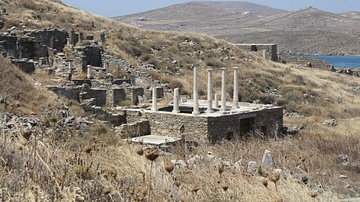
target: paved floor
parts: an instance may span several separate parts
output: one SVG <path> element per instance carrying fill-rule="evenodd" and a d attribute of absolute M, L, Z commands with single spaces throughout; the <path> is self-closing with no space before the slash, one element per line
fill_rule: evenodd
<path fill-rule="evenodd" d="M 147 136 L 142 136 L 131 138 L 131 142 L 143 142 L 145 144 L 162 145 L 160 144 L 172 143 L 181 140 L 181 138 L 173 137 L 164 136 L 152 135 L 145 135 Z"/>

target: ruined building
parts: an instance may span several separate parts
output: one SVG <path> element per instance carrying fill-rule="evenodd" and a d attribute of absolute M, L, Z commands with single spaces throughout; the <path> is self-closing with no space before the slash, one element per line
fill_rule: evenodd
<path fill-rule="evenodd" d="M 226 69 L 222 67 L 222 82 L 221 99 L 216 93 L 213 100 L 212 91 L 212 70 L 208 69 L 208 100 L 198 100 L 198 89 L 197 85 L 198 81 L 197 68 L 194 68 L 194 74 L 193 99 L 188 101 L 179 99 L 178 89 L 174 89 L 174 100 L 172 105 L 160 108 L 157 107 L 157 100 L 156 96 L 153 97 L 151 110 L 126 110 L 127 119 L 132 119 L 141 118 L 149 121 L 150 129 L 152 135 L 170 136 L 178 136 L 183 135 L 190 140 L 199 141 L 207 141 L 214 142 L 225 139 L 229 140 L 243 137 L 259 133 L 265 136 L 275 136 L 280 135 L 283 122 L 283 108 L 270 105 L 243 103 L 238 102 L 238 87 L 237 83 L 238 77 L 238 68 L 234 67 L 234 97 L 232 103 L 226 101 Z M 156 95 L 156 88 L 154 88 L 153 95 Z"/>
<path fill-rule="evenodd" d="M 154 135 L 170 137 L 184 137 L 192 141 L 215 142 L 225 139 L 230 140 L 253 135 L 257 133 L 273 137 L 279 135 L 283 125 L 283 108 L 276 106 L 238 102 L 238 68 L 234 68 L 234 96 L 232 102 L 226 101 L 226 69 L 222 67 L 222 87 L 221 93 L 212 95 L 212 69 L 208 69 L 208 93 L 207 100 L 198 100 L 198 72 L 195 66 L 194 75 L 193 96 L 192 100 L 181 98 L 178 89 L 164 89 L 164 86 L 156 82 L 148 75 L 128 65 L 123 66 L 125 71 L 134 74 L 134 80 L 127 78 L 114 80 L 110 73 L 108 64 L 118 60 L 110 57 L 104 58 L 101 43 L 96 43 L 92 36 L 83 37 L 81 33 L 71 31 L 70 35 L 64 31 L 54 29 L 30 31 L 21 36 L 16 36 L 12 34 L 0 34 L 0 49 L 2 53 L 13 58 L 13 62 L 29 73 L 33 72 L 35 68 L 33 60 L 37 60 L 39 64 L 47 65 L 49 69 L 54 68 L 57 74 L 67 81 L 67 85 L 55 86 L 48 86 L 47 88 L 59 95 L 80 103 L 86 112 L 100 120 L 108 122 L 117 128 L 116 132 L 124 137 L 131 137 L 147 135 Z M 163 98 L 165 94 L 173 93 L 173 102 L 167 106 L 158 106 L 158 100 Z M 62 49 L 66 46 L 73 51 L 73 59 L 69 60 L 61 59 L 65 56 Z M 87 79 L 72 79 L 73 72 L 86 73 Z M 276 59 L 274 54 L 276 51 L 273 46 L 269 46 L 271 50 L 271 59 Z M 58 62 L 49 60 L 51 54 L 58 57 Z M 100 41 L 105 42 L 105 35 L 101 32 Z M 78 43 L 82 40 L 87 40 L 92 43 Z M 257 50 L 265 47 L 256 46 Z M 145 80 L 147 84 L 143 85 Z"/>

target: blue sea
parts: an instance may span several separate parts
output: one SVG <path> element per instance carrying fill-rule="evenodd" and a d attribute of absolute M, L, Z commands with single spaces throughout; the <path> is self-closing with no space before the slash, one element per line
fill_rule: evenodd
<path fill-rule="evenodd" d="M 336 68 L 344 67 L 355 68 L 360 68 L 360 56 L 326 56 L 314 55 L 305 56 L 308 58 L 313 58 L 321 60 L 325 60 L 328 63 L 332 65 Z"/>

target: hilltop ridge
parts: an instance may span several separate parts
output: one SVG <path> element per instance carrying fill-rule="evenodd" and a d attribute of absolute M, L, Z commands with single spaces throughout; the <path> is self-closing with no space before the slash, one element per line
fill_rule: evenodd
<path fill-rule="evenodd" d="M 279 45 L 279 51 L 286 53 L 313 54 L 352 55 L 360 55 L 360 50 L 356 43 L 357 37 L 360 32 L 360 20 L 356 12 L 337 14 L 310 7 L 293 11 L 285 11 L 251 4 L 249 11 L 253 8 L 254 12 L 250 12 L 246 14 L 242 12 L 233 12 L 235 8 L 246 8 L 247 3 L 241 2 L 192 2 L 185 4 L 178 4 L 160 9 L 127 16 L 115 17 L 119 21 L 143 28 L 147 29 L 156 30 L 183 31 L 206 34 L 230 41 L 236 43 L 275 43 Z M 170 21 L 168 15 L 157 16 L 165 10 L 173 16 Z M 328 47 L 337 47 L 340 49 L 336 50 Z M 222 15 L 217 15 L 220 9 Z M 261 12 L 255 12 L 257 9 L 262 10 Z M 138 21 L 141 16 L 144 20 Z"/>

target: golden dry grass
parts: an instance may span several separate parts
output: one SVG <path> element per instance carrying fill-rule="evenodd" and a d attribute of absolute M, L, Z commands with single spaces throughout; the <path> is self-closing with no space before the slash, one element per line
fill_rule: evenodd
<path fill-rule="evenodd" d="M 137 152 L 138 146 L 128 144 L 112 134 L 102 124 L 95 124 L 87 136 L 79 136 L 73 131 L 72 136 L 60 137 L 53 134 L 42 138 L 34 136 L 24 143 L 10 141 L 5 134 L 1 134 L 2 143 L 0 149 L 2 160 L 2 197 L 6 200 L 23 200 L 62 201 L 85 200 L 108 201 L 148 201 L 150 196 L 152 201 L 173 201 L 177 200 L 190 201 L 271 201 L 275 200 L 290 201 L 310 201 L 312 189 L 301 183 L 296 175 L 290 175 L 288 169 L 294 168 L 283 161 L 284 157 L 281 152 L 287 148 L 280 149 L 277 145 L 288 147 L 295 147 L 285 140 L 277 142 L 257 141 L 250 141 L 245 149 L 241 143 L 237 144 L 226 142 L 220 145 L 201 147 L 190 153 L 182 152 L 177 154 L 181 156 L 198 155 L 204 155 L 203 151 L 212 151 L 213 155 L 221 157 L 233 163 L 242 158 L 245 162 L 249 159 L 259 162 L 261 158 L 263 148 L 268 148 L 272 151 L 277 168 L 285 169 L 277 183 L 277 191 L 273 182 L 269 181 L 267 186 L 263 186 L 263 177 L 248 173 L 245 168 L 239 168 L 224 166 L 220 172 L 215 163 L 204 160 L 188 167 L 175 166 L 171 173 L 165 170 L 164 163 L 170 158 L 174 159 L 178 156 L 161 156 L 152 162 Z M 336 195 L 330 189 L 327 184 L 311 176 L 315 171 L 310 172 L 310 180 L 316 185 L 321 182 L 325 191 L 317 196 L 317 201 L 336 201 Z M 306 156 L 311 169 L 313 158 Z M 288 154 L 289 159 L 296 155 L 295 151 Z M 9 159 L 15 159 L 14 163 L 9 164 Z M 322 172 L 332 171 L 330 168 Z M 307 155 L 305 152 L 300 155 Z"/>
<path fill-rule="evenodd" d="M 24 73 L 15 66 L 14 66 L 6 59 L 0 56 L 0 62 L 2 65 L 0 72 L 0 87 L 0 96 L 6 101 L 0 105 L 0 111 L 15 112 L 24 112 L 28 114 L 33 112 L 36 113 L 42 112 L 46 108 L 52 108 L 54 109 L 60 106 L 60 101 L 57 96 L 52 93 L 48 91 L 42 86 L 35 86 L 35 80 L 30 76 Z"/>

